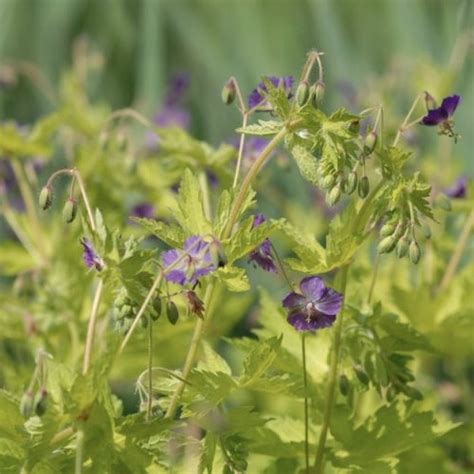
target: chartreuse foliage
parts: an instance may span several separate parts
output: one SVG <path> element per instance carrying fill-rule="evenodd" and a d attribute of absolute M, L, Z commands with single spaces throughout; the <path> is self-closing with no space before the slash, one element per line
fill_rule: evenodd
<path fill-rule="evenodd" d="M 442 446 L 466 428 L 451 420 L 430 369 L 441 357 L 472 356 L 470 306 L 473 289 L 472 264 L 446 278 L 448 291 L 438 290 L 448 257 L 455 249 L 462 215 L 470 207 L 459 203 L 451 222 L 431 207 L 431 187 L 394 129 L 383 129 L 378 106 L 368 132 L 359 131 L 370 113 L 353 114 L 342 108 L 328 114 L 321 109 L 321 88 L 299 103 L 293 94 L 263 77 L 271 118 L 261 115 L 237 131 L 245 135 L 272 139 L 244 168 L 248 174 L 233 181 L 236 150 L 227 144 L 214 148 L 177 127 L 157 127 L 130 110 L 109 115 L 109 110 L 89 103 L 79 76 L 70 72 L 63 77 L 57 109 L 26 131 L 9 122 L 0 124 L 0 155 L 9 157 L 27 212 L 16 212 L 7 200 L 1 201 L 7 222 L 17 238 L 1 243 L 0 266 L 8 280 L 0 295 L 1 346 L 0 390 L 0 472 L 124 472 L 280 473 L 309 471 L 324 472 L 411 473 L 410 459 L 420 464 L 420 448 L 432 450 L 429 459 L 440 459 L 440 472 L 454 472 Z M 289 324 L 281 300 L 303 275 L 323 275 L 346 299 L 333 327 L 306 335 L 302 357 L 302 335 Z M 261 196 L 275 202 L 271 182 L 260 187 L 259 176 L 278 145 L 283 146 L 312 192 L 323 192 L 328 206 L 323 223 L 318 208 L 285 200 L 278 217 L 255 223 Z M 39 193 L 31 176 L 30 158 L 37 155 L 54 160 L 56 154 L 64 155 L 63 169 L 44 182 L 52 201 L 49 213 L 38 213 L 31 200 Z M 256 252 L 275 260 L 275 280 L 260 280 L 269 288 L 255 292 L 257 274 L 247 264 Z M 67 193 L 78 205 L 78 218 L 68 227 L 57 218 L 57 207 Z M 156 217 L 129 217 L 134 194 L 155 204 Z M 156 147 L 147 149 L 141 129 L 123 123 L 127 118 L 138 119 L 158 141 Z M 174 281 L 162 252 L 172 249 L 178 255 L 172 265 L 186 283 Z M 400 260 L 379 256 L 379 265 L 367 259 L 375 243 L 381 255 L 396 249 Z M 80 241 L 100 264 L 83 266 Z M 203 254 L 196 256 L 186 245 L 197 236 Z M 426 222 L 436 223 L 432 242 L 427 239 Z M 207 257 L 205 272 L 188 284 Z M 420 260 L 422 244 L 427 258 Z"/>

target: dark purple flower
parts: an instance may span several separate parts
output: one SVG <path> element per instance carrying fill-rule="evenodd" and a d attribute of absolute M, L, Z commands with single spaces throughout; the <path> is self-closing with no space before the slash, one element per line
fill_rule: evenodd
<path fill-rule="evenodd" d="M 162 264 L 164 268 L 169 267 L 179 261 L 170 271 L 165 274 L 166 280 L 181 285 L 190 284 L 194 285 L 200 277 L 204 276 L 216 269 L 215 259 L 213 258 L 212 247 L 216 244 L 207 242 L 198 236 L 191 236 L 186 240 L 182 249 L 172 249 L 165 252 L 161 255 Z"/>
<path fill-rule="evenodd" d="M 84 237 L 80 242 L 83 247 L 83 260 L 85 264 L 88 268 L 93 268 L 94 266 L 97 271 L 101 271 L 104 267 L 104 263 L 101 257 L 97 255 L 94 249 L 90 240 Z"/>
<path fill-rule="evenodd" d="M 460 176 L 453 185 L 448 188 L 444 190 L 444 194 L 449 197 L 451 198 L 458 199 L 462 199 L 466 197 L 466 187 L 467 181 L 466 177 L 462 176 Z"/>
<path fill-rule="evenodd" d="M 153 218 L 155 215 L 155 211 L 154 207 L 151 203 L 147 202 L 143 202 L 138 204 L 133 207 L 132 208 L 130 212 L 130 216 L 141 218 Z"/>
<path fill-rule="evenodd" d="M 253 262 L 264 270 L 270 272 L 276 273 L 277 271 L 273 258 L 272 251 L 272 247 L 270 239 L 266 238 L 257 248 L 250 253 L 249 258 L 249 262 Z M 252 225 L 252 229 L 254 229 L 266 221 L 264 215 L 259 213 L 255 215 L 254 220 Z"/>
<path fill-rule="evenodd" d="M 298 331 L 312 331 L 330 326 L 334 323 L 337 313 L 341 310 L 343 301 L 343 295 L 330 288 L 326 287 L 322 279 L 316 276 L 305 277 L 301 282 L 299 286 L 301 293 L 291 292 L 282 301 L 283 306 L 288 309 L 288 322 Z"/>
<path fill-rule="evenodd" d="M 421 123 L 426 126 L 439 126 L 439 134 L 446 135 L 455 139 L 455 140 L 459 137 L 453 130 L 453 122 L 451 118 L 457 108 L 460 101 L 460 95 L 454 95 L 444 98 L 440 107 L 429 109 L 427 114 L 422 118 Z"/>
<path fill-rule="evenodd" d="M 260 107 L 264 107 L 268 105 L 266 99 L 267 89 L 265 84 L 262 81 L 250 94 L 248 98 L 248 107 L 253 108 L 258 106 Z M 293 77 L 291 76 L 275 77 L 277 76 L 268 76 L 267 79 L 276 87 L 282 87 L 286 93 L 289 98 L 291 95 L 291 89 L 293 85 Z"/>

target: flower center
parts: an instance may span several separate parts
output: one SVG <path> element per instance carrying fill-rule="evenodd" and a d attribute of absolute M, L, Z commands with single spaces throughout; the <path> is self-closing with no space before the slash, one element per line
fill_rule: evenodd
<path fill-rule="evenodd" d="M 312 301 L 308 301 L 310 302 L 307 302 L 304 308 L 304 312 L 307 322 L 309 322 L 313 319 L 314 319 L 317 314 L 317 311 L 313 302 Z"/>

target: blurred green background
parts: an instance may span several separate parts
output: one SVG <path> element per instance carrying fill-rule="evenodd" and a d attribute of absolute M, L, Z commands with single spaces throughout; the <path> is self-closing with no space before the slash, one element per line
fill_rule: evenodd
<path fill-rule="evenodd" d="M 351 86 L 358 92 L 360 106 L 372 106 L 370 91 L 375 78 L 383 74 L 386 82 L 398 82 L 398 90 L 406 89 L 402 100 L 391 105 L 402 114 L 418 91 L 428 89 L 434 94 L 461 93 L 463 101 L 456 117 L 458 131 L 464 136 L 456 151 L 465 170 L 471 175 L 474 169 L 472 160 L 474 111 L 472 36 L 474 1 L 467 0 L 188 0 L 0 0 L 0 61 L 21 60 L 35 63 L 55 88 L 62 72 L 71 63 L 74 41 L 84 35 L 96 50 L 104 54 L 104 69 L 91 85 L 91 97 L 110 103 L 113 108 L 133 105 L 149 115 L 154 112 L 164 95 L 167 81 L 173 72 L 184 71 L 192 77 L 188 100 L 193 119 L 192 130 L 197 137 L 216 143 L 229 137 L 239 120 L 238 111 L 226 109 L 220 101 L 220 90 L 228 75 L 236 75 L 245 92 L 250 92 L 262 74 L 298 74 L 308 50 L 316 48 L 325 52 L 326 81 L 329 105 L 344 104 L 341 88 Z M 29 122 L 50 109 L 49 101 L 23 78 L 12 90 L 0 92 L 0 116 L 2 120 L 13 118 L 21 122 Z M 437 77 L 450 75 L 449 80 L 440 85 Z M 455 63 L 461 54 L 461 64 Z"/>

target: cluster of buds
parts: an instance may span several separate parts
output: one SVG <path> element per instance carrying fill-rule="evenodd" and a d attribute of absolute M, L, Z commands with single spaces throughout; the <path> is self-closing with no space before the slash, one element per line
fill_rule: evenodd
<path fill-rule="evenodd" d="M 75 219 L 77 214 L 77 201 L 73 196 L 71 192 L 64 205 L 62 213 L 63 221 L 68 224 L 72 223 Z M 47 184 L 41 189 L 39 197 L 39 205 L 41 209 L 46 210 L 52 206 L 53 202 L 53 193 L 52 180 L 49 180 Z"/>
<path fill-rule="evenodd" d="M 45 387 L 40 387 L 34 396 L 33 391 L 29 389 L 24 393 L 20 401 L 20 413 L 26 418 L 28 418 L 34 414 L 40 417 L 44 415 L 47 409 L 47 398 L 48 394 Z"/>
<path fill-rule="evenodd" d="M 379 243 L 378 248 L 378 253 L 389 253 L 395 250 L 398 257 L 402 258 L 408 255 L 410 260 L 413 264 L 417 264 L 421 257 L 421 249 L 416 237 L 414 226 L 414 222 L 403 217 L 397 218 L 391 218 L 383 226 L 380 231 L 382 239 Z M 422 227 L 423 236 L 428 240 L 431 236 L 431 231 L 428 225 L 424 224 Z"/>

